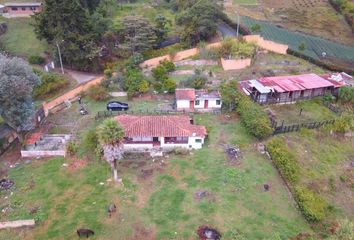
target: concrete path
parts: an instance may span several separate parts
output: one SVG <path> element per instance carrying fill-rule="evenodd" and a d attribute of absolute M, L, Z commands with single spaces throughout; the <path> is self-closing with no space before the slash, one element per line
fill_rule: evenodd
<path fill-rule="evenodd" d="M 230 26 L 225 23 L 222 22 L 217 25 L 218 30 L 222 33 L 223 37 L 223 38 L 230 37 L 236 37 L 237 35 L 236 29 L 234 29 Z"/>

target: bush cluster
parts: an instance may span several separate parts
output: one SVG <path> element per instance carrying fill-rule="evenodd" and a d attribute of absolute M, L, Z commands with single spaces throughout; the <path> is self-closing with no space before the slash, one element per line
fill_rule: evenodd
<path fill-rule="evenodd" d="M 109 98 L 109 94 L 107 90 L 102 86 L 98 85 L 94 85 L 96 86 L 93 86 L 88 90 L 87 95 L 90 99 L 97 101 L 103 101 L 108 99 Z"/>
<path fill-rule="evenodd" d="M 268 142 L 267 147 L 267 149 L 273 160 L 273 161 L 276 166 L 281 172 L 286 179 L 288 181 L 292 183 L 298 182 L 297 181 L 299 177 L 299 166 L 296 160 L 294 155 L 289 152 L 286 146 L 283 141 L 279 138 L 273 138 L 272 140 Z"/>
<path fill-rule="evenodd" d="M 295 187 L 295 197 L 304 216 L 309 222 L 317 222 L 321 221 L 325 218 L 327 206 L 327 204 L 324 199 L 323 199 L 314 192 L 309 189 L 305 187 L 300 186 L 296 186 L 298 187 Z"/>
<path fill-rule="evenodd" d="M 68 80 L 64 77 L 56 73 L 45 73 L 41 71 L 35 69 L 35 73 L 41 78 L 41 84 L 37 87 L 34 90 L 34 97 L 40 99 L 45 97 L 52 93 L 57 91 L 65 87 L 69 84 Z"/>
<path fill-rule="evenodd" d="M 238 91 L 236 103 L 236 110 L 240 115 L 242 123 L 251 134 L 260 139 L 266 138 L 272 134 L 273 130 L 272 130 L 270 121 L 268 117 L 261 107 L 255 103 L 250 100 L 249 97 L 244 95 Z"/>
<path fill-rule="evenodd" d="M 154 87 L 154 89 L 158 92 L 162 92 L 166 91 L 170 93 L 174 93 L 175 89 L 176 89 L 177 85 L 175 81 L 169 77 L 169 73 L 175 70 L 175 66 L 172 61 L 163 60 L 165 61 L 161 61 L 159 65 L 153 69 L 152 70 L 152 74 L 155 80 Z"/>
<path fill-rule="evenodd" d="M 134 96 L 135 94 L 140 93 L 144 93 L 148 91 L 149 89 L 149 83 L 145 78 L 143 74 L 141 73 L 139 69 L 135 68 L 131 69 L 129 69 L 125 72 L 124 77 L 125 77 L 124 82 L 124 90 L 128 92 L 128 96 L 129 98 Z"/>
<path fill-rule="evenodd" d="M 37 55 L 34 55 L 30 56 L 28 60 L 30 64 L 40 65 L 44 63 L 45 61 L 46 60 L 42 57 Z"/>
<path fill-rule="evenodd" d="M 183 80 L 180 84 L 184 87 L 189 87 L 197 89 L 202 89 L 204 88 L 206 83 L 208 79 L 206 75 L 204 74 L 203 74 L 202 70 L 198 69 L 195 69 L 194 73 L 195 74 L 190 77 L 188 77 L 184 82 Z"/>
<path fill-rule="evenodd" d="M 354 113 L 344 112 L 340 117 L 336 119 L 336 121 L 332 124 L 325 127 L 325 129 L 336 132 L 336 133 L 340 133 L 344 134 L 351 131 L 354 131 Z"/>

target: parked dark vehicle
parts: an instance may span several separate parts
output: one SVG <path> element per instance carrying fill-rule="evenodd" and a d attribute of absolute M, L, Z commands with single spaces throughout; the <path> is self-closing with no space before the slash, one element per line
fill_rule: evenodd
<path fill-rule="evenodd" d="M 107 110 L 110 111 L 127 111 L 129 109 L 129 105 L 126 103 L 124 103 L 116 101 L 112 101 L 107 104 Z"/>

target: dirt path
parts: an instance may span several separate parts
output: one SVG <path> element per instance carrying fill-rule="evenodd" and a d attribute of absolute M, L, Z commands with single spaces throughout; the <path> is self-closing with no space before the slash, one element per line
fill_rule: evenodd
<path fill-rule="evenodd" d="M 50 110 L 59 105 L 69 100 L 74 98 L 82 92 L 85 91 L 91 87 L 98 84 L 102 82 L 104 78 L 103 76 L 100 76 L 96 78 L 80 85 L 74 89 L 73 89 L 66 93 L 49 102 L 43 104 L 44 111 L 48 114 Z"/>

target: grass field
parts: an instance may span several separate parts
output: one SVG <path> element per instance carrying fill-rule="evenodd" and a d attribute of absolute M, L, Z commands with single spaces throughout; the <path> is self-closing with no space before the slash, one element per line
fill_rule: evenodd
<path fill-rule="evenodd" d="M 231 1 L 235 4 L 248 5 L 256 5 L 258 4 L 258 0 L 233 0 Z"/>
<path fill-rule="evenodd" d="M 39 220 L 35 229 L 1 231 L 0 239 L 74 239 L 76 228 L 85 227 L 93 229 L 96 233 L 94 239 L 197 239 L 196 230 L 199 226 L 204 224 L 217 228 L 226 239 L 272 239 L 276 236 L 286 239 L 301 232 L 311 231 L 301 215 L 296 209 L 276 171 L 268 159 L 255 150 L 254 139 L 247 134 L 234 115 L 229 120 L 226 116 L 198 115 L 195 119 L 196 123 L 206 125 L 209 132 L 208 144 L 202 150 L 193 151 L 192 155 L 173 155 L 154 162 L 146 157 L 131 157 L 122 161 L 119 166 L 119 173 L 125 186 L 117 187 L 106 182 L 111 173 L 107 163 L 99 161 L 88 161 L 84 167 L 76 169 L 70 167 L 73 160 L 59 158 L 47 160 L 36 160 L 30 164 L 25 164 L 9 171 L 9 177 L 15 181 L 16 187 L 12 196 L 2 202 L 1 208 L 9 204 L 14 209 L 8 215 L 1 215 L 0 220 L 9 219 L 34 218 Z M 222 144 L 238 144 L 242 152 L 242 157 L 236 166 L 225 156 Z M 115 202 L 118 208 L 116 214 L 110 219 L 106 213 L 106 207 L 111 202 Z M 208 191 L 207 198 L 196 199 L 196 192 Z M 265 183 L 270 184 L 271 189 L 268 193 L 262 189 Z M 65 162 L 70 164 L 68 168 L 61 166 Z M 10 193 L 1 192 L 1 198 Z M 100 186 L 100 182 L 106 183 Z"/>
<path fill-rule="evenodd" d="M 3 49 L 11 54 L 27 58 L 32 55 L 43 55 L 47 48 L 47 43 L 44 41 L 40 41 L 36 38 L 33 27 L 31 24 L 31 18 L 15 18 L 13 19 L 8 19 L 4 20 L 8 25 L 8 29 L 6 33 L 0 37 L 0 45 Z"/>
<path fill-rule="evenodd" d="M 300 185 L 306 186 L 317 193 L 327 201 L 330 206 L 330 210 L 326 219 L 329 222 L 334 219 L 338 220 L 343 218 L 354 219 L 354 206 L 352 200 L 354 178 L 351 164 L 354 154 L 354 141 L 349 138 L 331 135 L 322 130 L 311 131 L 303 129 L 302 131 L 280 136 L 288 146 L 289 150 L 295 155 L 300 167 Z"/>
<path fill-rule="evenodd" d="M 283 120 L 285 125 L 305 123 L 315 122 L 329 120 L 336 118 L 337 116 L 331 111 L 321 103 L 321 99 L 314 99 L 316 100 L 305 101 L 299 102 L 295 104 L 279 105 L 273 105 L 265 107 L 265 111 L 275 115 L 275 119 L 280 125 Z M 301 116 L 300 114 L 301 108 L 302 109 Z"/>

